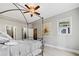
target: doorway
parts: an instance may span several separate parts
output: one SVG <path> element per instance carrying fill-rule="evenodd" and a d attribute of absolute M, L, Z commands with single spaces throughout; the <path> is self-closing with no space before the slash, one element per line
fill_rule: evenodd
<path fill-rule="evenodd" d="M 37 29 L 36 27 L 33 31 L 33 39 L 36 40 L 37 40 Z"/>

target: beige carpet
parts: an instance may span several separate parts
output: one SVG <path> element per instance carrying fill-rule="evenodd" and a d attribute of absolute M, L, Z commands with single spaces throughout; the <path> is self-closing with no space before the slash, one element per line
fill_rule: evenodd
<path fill-rule="evenodd" d="M 50 47 L 45 47 L 44 50 L 44 56 L 79 56 L 79 54 L 66 51 L 54 48 Z"/>

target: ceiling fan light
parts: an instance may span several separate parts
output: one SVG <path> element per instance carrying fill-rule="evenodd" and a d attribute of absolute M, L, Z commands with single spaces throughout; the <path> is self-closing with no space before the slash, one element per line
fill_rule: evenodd
<path fill-rule="evenodd" d="M 40 8 L 40 6 L 38 5 L 33 4 L 29 4 L 24 6 L 28 7 L 26 8 L 27 12 L 28 10 L 32 18 L 33 15 L 40 15 L 40 13 L 38 13 L 38 8 Z"/>

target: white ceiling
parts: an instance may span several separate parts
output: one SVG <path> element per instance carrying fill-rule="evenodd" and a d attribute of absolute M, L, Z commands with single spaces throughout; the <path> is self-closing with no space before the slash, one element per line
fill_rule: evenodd
<path fill-rule="evenodd" d="M 53 16 L 61 13 L 64 12 L 71 10 L 75 8 L 79 7 L 79 4 L 75 3 L 39 3 L 37 4 L 41 6 L 40 7 L 39 11 L 42 17 L 47 18 L 51 16 Z M 7 12 L 3 14 L 2 15 L 14 18 L 18 20 L 19 21 L 25 22 L 24 18 L 20 11 L 10 11 L 12 12 Z M 17 9 L 13 4 L 9 3 L 0 3 L 0 12 L 5 11 L 3 10 L 13 9 Z M 25 14 L 25 16 L 27 19 L 27 20 L 29 23 L 34 21 L 40 19 L 40 18 L 36 16 L 32 17 L 31 18 L 29 14 Z M 24 5 L 22 2 L 20 5 L 24 6 L 25 2 Z M 20 6 L 20 8 L 21 8 L 21 7 Z"/>

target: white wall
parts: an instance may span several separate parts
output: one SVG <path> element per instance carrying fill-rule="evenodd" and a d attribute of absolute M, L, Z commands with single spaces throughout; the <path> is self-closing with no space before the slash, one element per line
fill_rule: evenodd
<path fill-rule="evenodd" d="M 51 35 L 44 37 L 45 43 L 50 45 L 64 48 L 71 49 L 76 49 L 74 50 L 79 49 L 79 26 L 78 28 L 79 24 L 79 8 L 77 8 L 72 10 L 71 10 L 67 12 L 65 12 L 61 14 L 50 17 L 44 20 L 45 24 L 47 22 L 48 24 L 48 22 L 52 23 L 52 28 L 51 26 L 52 32 L 51 30 L 52 34 Z M 71 23 L 72 27 L 72 33 L 69 37 L 68 35 L 67 37 L 63 39 L 59 39 L 58 37 L 57 26 L 57 21 L 59 20 L 61 20 L 68 17 L 71 17 L 72 21 L 71 20 L 72 24 Z M 32 23 L 34 28 L 35 27 L 36 27 L 38 31 L 42 32 L 41 31 L 40 29 L 41 27 L 41 23 L 38 19 L 38 21 L 36 21 Z M 39 35 L 38 33 L 38 37 L 41 37 Z M 51 12 L 51 14 L 52 14 L 52 13 Z"/>
<path fill-rule="evenodd" d="M 4 16 L 0 15 L 0 31 L 2 31 L 6 33 L 6 27 L 5 29 L 6 25 L 8 25 L 16 27 L 16 39 L 22 39 L 22 27 L 26 26 L 25 25 L 25 24 L 17 21 L 17 19 L 15 22 L 13 18 L 11 18 Z M 13 20 L 13 21 L 12 22 L 12 20 Z"/>

